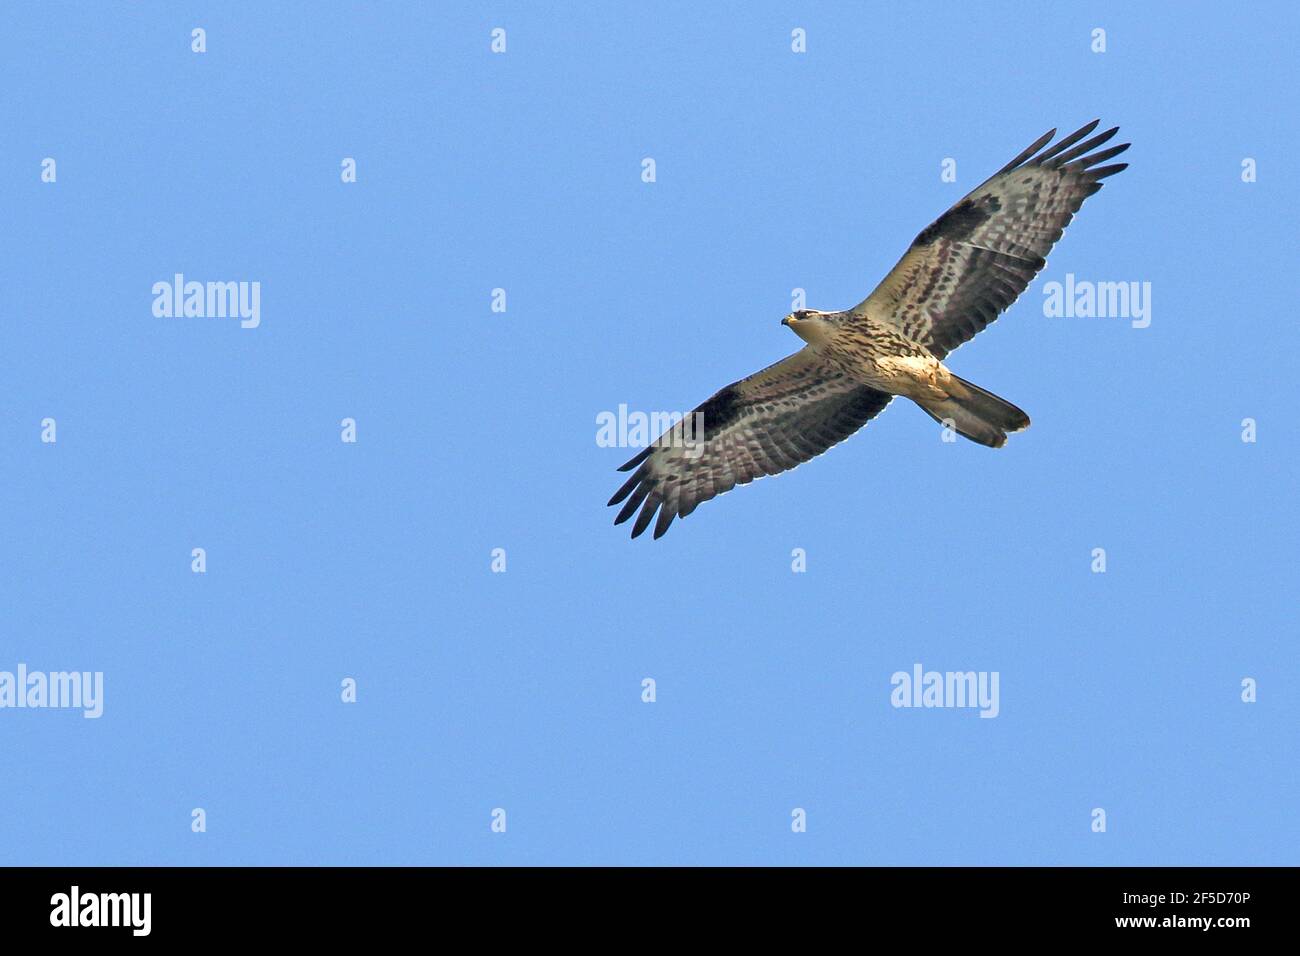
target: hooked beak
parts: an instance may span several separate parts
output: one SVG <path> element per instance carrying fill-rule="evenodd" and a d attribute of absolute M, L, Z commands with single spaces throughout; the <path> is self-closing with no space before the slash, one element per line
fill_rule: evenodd
<path fill-rule="evenodd" d="M 780 325 L 786 326 L 790 325 L 790 316 L 785 316 L 781 321 Z"/>

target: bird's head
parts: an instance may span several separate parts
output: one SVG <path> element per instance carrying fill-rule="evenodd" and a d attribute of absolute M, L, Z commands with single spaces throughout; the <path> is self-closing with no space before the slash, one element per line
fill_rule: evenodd
<path fill-rule="evenodd" d="M 788 327 L 804 341 L 814 344 L 825 339 L 835 327 L 838 314 L 809 310 L 799 310 L 788 315 L 782 319 L 781 324 Z"/>

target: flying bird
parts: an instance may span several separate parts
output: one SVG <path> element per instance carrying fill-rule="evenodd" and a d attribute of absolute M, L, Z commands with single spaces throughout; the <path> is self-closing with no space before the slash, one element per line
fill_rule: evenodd
<path fill-rule="evenodd" d="M 800 310 L 780 320 L 806 343 L 802 349 L 771 366 L 723 388 L 618 469 L 634 472 L 607 504 L 622 505 L 614 524 L 628 521 L 639 508 L 631 537 L 642 535 L 658 512 L 653 537 L 661 538 L 676 517 L 687 517 L 700 503 L 760 477 L 788 471 L 849 437 L 900 395 L 912 400 L 934 419 L 974 442 L 993 448 L 1004 446 L 1008 434 L 1028 428 L 1029 417 L 1013 404 L 953 374 L 941 361 L 1006 311 L 1045 265 L 1045 258 L 1085 199 L 1128 164 L 1099 165 L 1128 149 L 1128 143 L 1097 150 L 1115 136 L 1118 126 L 1091 137 L 1098 119 L 1053 144 L 1055 128 L 1042 136 L 920 233 L 897 264 L 869 296 L 853 308 L 838 312 Z"/>

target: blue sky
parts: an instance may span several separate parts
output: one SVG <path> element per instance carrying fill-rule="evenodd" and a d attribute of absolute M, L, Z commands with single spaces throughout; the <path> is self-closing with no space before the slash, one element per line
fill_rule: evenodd
<path fill-rule="evenodd" d="M 0 863 L 33 864 L 1297 864 L 1296 466 L 1294 281 L 1296 9 L 1280 3 L 1226 16 L 1213 5 L 872 4 L 346 5 L 7 5 L 0 34 L 0 182 L 4 183 L 0 558 L 0 670 L 103 672 L 105 712 L 0 708 Z M 630 451 L 596 444 L 601 411 L 683 411 L 802 344 L 777 323 L 801 287 L 811 308 L 846 309 L 872 289 L 920 229 L 1050 126 L 1067 132 L 1096 116 L 1121 127 L 1131 166 L 1089 201 L 1018 304 L 948 362 L 954 371 L 1025 408 L 1034 425 L 998 452 L 941 436 L 921 410 L 899 401 L 855 437 L 808 465 L 705 504 L 660 541 L 630 540 L 604 504 Z M 891 707 L 891 674 L 923 668 L 999 674 L 1000 713 Z M 179 273 L 192 280 L 260 282 L 260 320 L 154 316 L 152 286 Z M 1044 317 L 1043 287 L 1076 279 L 1151 283 L 1151 320 Z"/>

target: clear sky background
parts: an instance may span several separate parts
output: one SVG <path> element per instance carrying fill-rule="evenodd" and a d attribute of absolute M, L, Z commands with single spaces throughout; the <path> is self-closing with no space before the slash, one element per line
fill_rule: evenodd
<path fill-rule="evenodd" d="M 0 289 L 0 669 L 103 671 L 105 713 L 0 709 L 0 863 L 40 864 L 1298 864 L 1296 410 L 1297 14 L 1293 5 L 793 4 L 40 4 L 0 11 L 2 278 Z M 817 461 L 707 503 L 657 542 L 629 539 L 605 505 L 632 450 L 597 446 L 596 417 L 605 410 L 682 411 L 802 344 L 778 323 L 800 287 L 813 308 L 848 308 L 872 289 L 923 226 L 1051 126 L 1068 132 L 1097 116 L 1131 142 L 1130 167 L 1087 203 L 1020 302 L 949 361 L 955 371 L 1026 409 L 1034 425 L 999 451 L 941 440 L 937 425 L 904 401 Z M 891 708 L 891 674 L 914 666 L 1000 673 L 1000 714 Z M 261 323 L 153 316 L 152 284 L 186 278 L 261 282 Z M 1043 286 L 1076 278 L 1151 283 L 1151 326 L 1119 318 L 1044 318 Z M 343 158 L 356 158 L 357 183 L 339 181 Z M 507 30 L 506 53 L 490 52 L 492 28 Z M 207 549 L 207 573 L 191 573 L 194 547 Z M 192 28 L 206 29 L 207 53 L 191 52 Z M 807 30 L 807 53 L 791 52 L 792 29 Z M 57 420 L 57 444 L 40 441 L 45 417 Z M 57 160 L 57 182 L 41 183 L 43 158 Z M 1242 419 L 1256 419 L 1258 442 L 1242 442 Z"/>

